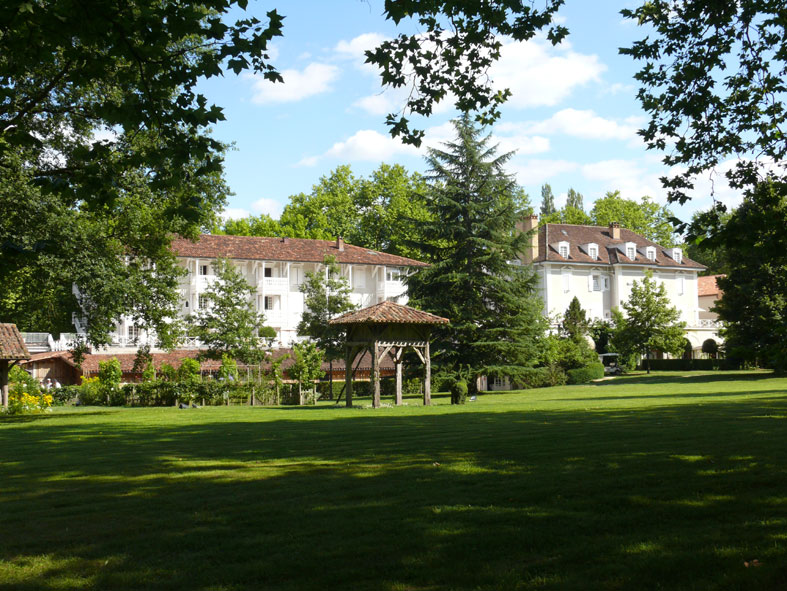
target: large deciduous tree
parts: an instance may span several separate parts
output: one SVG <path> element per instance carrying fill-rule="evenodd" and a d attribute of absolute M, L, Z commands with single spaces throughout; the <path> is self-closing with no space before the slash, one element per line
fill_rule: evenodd
<path fill-rule="evenodd" d="M 270 10 L 264 23 L 252 17 L 227 25 L 224 12 L 244 2 L 208 0 L 197 3 L 153 2 L 149 0 L 80 3 L 68 0 L 45 2 L 9 2 L 0 6 L 0 211 L 0 284 L 13 285 L 26 276 L 34 278 L 0 314 L 16 320 L 19 314 L 38 305 L 50 312 L 33 316 L 39 330 L 70 329 L 68 318 L 81 302 L 87 320 L 88 338 L 95 344 L 104 343 L 120 315 L 129 314 L 134 322 L 155 329 L 166 346 L 173 343 L 166 319 L 173 315 L 177 302 L 177 268 L 168 249 L 172 235 L 195 236 L 210 223 L 228 193 L 220 177 L 224 146 L 209 135 L 209 126 L 222 119 L 221 110 L 196 92 L 196 86 L 203 78 L 250 67 L 271 80 L 281 79 L 268 62 L 267 43 L 281 32 L 281 16 Z M 70 297 L 72 281 L 79 289 L 79 298 Z M 40 291 L 34 285 L 63 286 Z"/>
<path fill-rule="evenodd" d="M 466 115 L 454 122 L 457 138 L 440 149 L 431 149 L 427 158 L 430 170 L 427 176 L 431 188 L 426 205 L 434 222 L 424 222 L 424 235 L 430 237 L 430 242 L 421 245 L 431 265 L 408 278 L 408 290 L 411 301 L 415 306 L 450 319 L 451 325 L 435 329 L 435 361 L 450 371 L 470 367 L 473 375 L 508 376 L 515 379 L 538 360 L 537 341 L 543 334 L 545 326 L 540 299 L 535 294 L 535 277 L 529 267 L 509 264 L 521 255 L 529 236 L 515 230 L 515 223 L 521 219 L 525 206 L 515 181 L 503 168 L 511 154 L 497 154 L 497 150 Z"/>
<path fill-rule="evenodd" d="M 664 247 L 670 247 L 675 244 L 674 229 L 670 220 L 672 214 L 667 207 L 658 205 L 647 196 L 643 196 L 639 202 L 631 199 L 626 199 L 621 196 L 620 191 L 611 191 L 601 198 L 596 200 L 590 213 L 592 223 L 602 226 L 606 226 L 613 222 L 619 222 L 622 227 L 629 229 Z"/>
<path fill-rule="evenodd" d="M 634 281 L 628 300 L 622 304 L 624 314 L 617 308 L 613 310 L 614 331 L 612 337 L 612 343 L 616 351 L 625 354 L 636 353 L 642 357 L 648 373 L 650 372 L 649 355 L 653 350 L 673 354 L 682 353 L 684 345 L 685 322 L 680 321 L 680 312 L 671 305 L 664 285 L 653 279 L 652 272 L 648 270 L 641 281 Z"/>
<path fill-rule="evenodd" d="M 744 0 L 733 2 L 702 0 L 668 1 L 644 1 L 638 8 L 622 10 L 624 15 L 651 30 L 646 38 L 620 51 L 645 64 L 635 77 L 642 85 L 638 96 L 650 119 L 642 134 L 649 147 L 667 152 L 663 162 L 677 172 L 663 179 L 671 201 L 685 202 L 697 176 L 717 170 L 721 172 L 726 159 L 739 159 L 724 173 L 735 188 L 754 187 L 763 177 L 763 169 L 772 169 L 784 181 L 785 175 L 787 109 L 784 102 L 787 49 L 784 20 L 785 3 L 760 0 Z"/>
<path fill-rule="evenodd" d="M 743 202 L 719 233 L 714 243 L 735 254 L 727 259 L 729 276 L 716 280 L 724 295 L 715 305 L 720 318 L 725 322 L 725 348 L 729 357 L 763 364 L 782 372 L 787 371 L 787 251 L 787 183 L 769 181 L 759 184 L 754 191 L 749 192 Z"/>

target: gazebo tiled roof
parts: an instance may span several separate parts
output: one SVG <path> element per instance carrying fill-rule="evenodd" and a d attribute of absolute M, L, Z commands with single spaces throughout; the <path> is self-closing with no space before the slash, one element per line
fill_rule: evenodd
<path fill-rule="evenodd" d="M 30 355 L 26 347 L 23 339 L 15 324 L 0 323 L 0 360 L 14 360 L 29 359 Z"/>
<path fill-rule="evenodd" d="M 331 320 L 331 324 L 347 325 L 352 324 L 445 324 L 450 323 L 448 319 L 390 301 L 385 301 L 378 304 L 342 315 Z"/>

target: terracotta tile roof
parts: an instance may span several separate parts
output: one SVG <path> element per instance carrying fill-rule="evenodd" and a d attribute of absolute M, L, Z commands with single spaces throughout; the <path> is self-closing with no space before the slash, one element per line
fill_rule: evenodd
<path fill-rule="evenodd" d="M 635 264 L 653 267 L 678 267 L 689 269 L 701 270 L 705 267 L 683 255 L 679 264 L 669 256 L 671 250 L 661 246 L 628 229 L 620 228 L 620 240 L 613 240 L 609 227 L 560 224 L 545 224 L 538 229 L 538 255 L 534 262 L 591 263 L 597 265 L 624 264 Z M 632 261 L 626 256 L 624 251 L 626 242 L 633 242 L 637 247 L 636 259 Z M 569 259 L 562 257 L 558 251 L 558 244 L 563 241 L 569 242 Z M 598 259 L 592 259 L 585 249 L 588 243 L 598 244 Z M 649 246 L 656 247 L 656 260 L 652 261 L 646 258 L 644 249 Z"/>
<path fill-rule="evenodd" d="M 383 302 L 360 310 L 347 313 L 330 321 L 331 324 L 356 324 L 360 323 L 377 324 L 385 324 L 389 323 L 400 324 L 447 324 L 450 320 L 441 317 L 390 301 Z"/>
<path fill-rule="evenodd" d="M 180 238 L 173 241 L 172 248 L 177 256 L 186 257 L 219 258 L 218 257 L 237 259 L 306 262 L 316 262 L 321 263 L 326 255 L 335 256 L 338 263 L 345 263 L 396 266 L 427 266 L 425 263 L 408 258 L 376 251 L 344 243 L 343 250 L 339 250 L 337 241 L 284 238 L 257 237 L 203 234 L 197 242 Z"/>
<path fill-rule="evenodd" d="M 76 366 L 73 362 L 72 357 L 69 351 L 49 351 L 47 352 L 33 353 L 29 359 L 20 365 L 53 359 L 61 359 L 69 365 Z"/>
<path fill-rule="evenodd" d="M 31 358 L 26 346 L 23 339 L 15 324 L 0 323 L 0 360 L 18 360 Z"/>
<path fill-rule="evenodd" d="M 698 297 L 707 296 L 715 296 L 720 297 L 723 291 L 718 287 L 717 280 L 720 277 L 726 277 L 726 275 L 715 275 L 698 277 Z"/>

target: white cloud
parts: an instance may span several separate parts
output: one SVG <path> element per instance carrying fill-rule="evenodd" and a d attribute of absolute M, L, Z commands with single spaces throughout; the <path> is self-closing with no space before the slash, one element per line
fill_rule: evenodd
<path fill-rule="evenodd" d="M 607 119 L 598 115 L 593 110 L 579 110 L 571 108 L 567 108 L 557 112 L 547 119 L 539 122 L 532 122 L 516 124 L 505 124 L 498 126 L 502 131 L 515 130 L 531 134 L 562 134 L 585 139 L 610 140 L 624 140 L 633 141 L 638 140 L 637 131 L 644 122 L 642 118 L 633 116 L 620 120 Z"/>
<path fill-rule="evenodd" d="M 384 161 L 401 154 L 418 155 L 420 151 L 415 147 L 403 144 L 398 140 L 382 134 L 374 130 L 360 130 L 344 141 L 335 143 L 331 148 L 321 155 L 304 158 L 297 164 L 303 166 L 313 166 L 322 159 L 329 158 L 351 161 Z"/>
<path fill-rule="evenodd" d="M 580 167 L 579 163 L 563 160 L 537 159 L 530 159 L 523 162 L 512 163 L 508 168 L 515 175 L 520 185 L 532 185 L 545 183 L 560 175 L 576 171 Z"/>
<path fill-rule="evenodd" d="M 401 89 L 389 89 L 391 90 L 382 91 L 375 94 L 366 96 L 356 101 L 353 105 L 358 107 L 372 115 L 384 115 L 401 109 L 407 94 Z"/>
<path fill-rule="evenodd" d="M 266 214 L 275 219 L 279 219 L 283 210 L 283 205 L 277 200 L 270 198 L 260 198 L 252 204 L 252 207 L 257 214 Z"/>
<path fill-rule="evenodd" d="M 302 70 L 288 69 L 281 72 L 284 83 L 273 83 L 257 75 L 248 76 L 253 80 L 254 94 L 252 98 L 253 102 L 260 104 L 282 103 L 299 101 L 305 98 L 332 90 L 332 83 L 338 78 L 340 71 L 337 66 L 320 63 L 311 63 Z"/>
<path fill-rule="evenodd" d="M 594 82 L 600 82 L 600 76 L 607 68 L 596 55 L 581 54 L 572 50 L 567 43 L 554 48 L 549 42 L 539 39 L 524 42 L 506 41 L 501 49 L 501 57 L 491 68 L 490 75 L 496 87 L 509 88 L 513 93 L 507 104 L 519 108 L 556 105 L 578 87 Z"/>
<path fill-rule="evenodd" d="M 241 219 L 249 217 L 251 214 L 248 210 L 241 208 L 225 208 L 220 215 L 224 220 L 231 219 Z"/>
<path fill-rule="evenodd" d="M 505 153 L 513 151 L 518 155 L 528 155 L 548 152 L 550 149 L 550 141 L 548 138 L 536 135 L 531 136 L 527 135 L 516 135 L 512 136 L 492 136 L 492 142 L 499 144 L 499 153 Z"/>
<path fill-rule="evenodd" d="M 334 51 L 338 57 L 355 61 L 357 65 L 362 65 L 365 61 L 365 51 L 374 49 L 388 38 L 380 33 L 365 33 L 355 37 L 349 41 L 342 40 L 335 46 Z"/>

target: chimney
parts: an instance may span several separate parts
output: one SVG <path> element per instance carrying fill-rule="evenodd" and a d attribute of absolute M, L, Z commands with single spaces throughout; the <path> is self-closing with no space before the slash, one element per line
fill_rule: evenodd
<path fill-rule="evenodd" d="M 344 252 L 344 241 L 343 239 L 340 235 L 338 238 L 337 236 L 336 246 L 339 252 Z"/>
<path fill-rule="evenodd" d="M 539 216 L 536 214 L 531 214 L 515 225 L 518 231 L 525 233 L 529 233 L 529 239 L 520 260 L 525 264 L 531 263 L 538 256 L 538 226 Z"/>
<path fill-rule="evenodd" d="M 619 222 L 611 222 L 609 225 L 609 234 L 613 240 L 620 240 L 620 226 Z"/>

